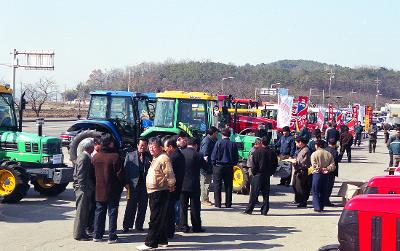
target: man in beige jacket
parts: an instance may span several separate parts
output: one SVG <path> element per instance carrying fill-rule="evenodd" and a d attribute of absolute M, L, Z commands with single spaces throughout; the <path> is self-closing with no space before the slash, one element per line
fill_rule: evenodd
<path fill-rule="evenodd" d="M 146 187 L 149 199 L 150 213 L 149 229 L 144 244 L 136 248 L 139 250 L 149 250 L 159 247 L 157 246 L 167 247 L 168 243 L 167 234 L 167 221 L 165 220 L 167 217 L 168 202 L 169 192 L 174 191 L 176 182 L 170 159 L 162 150 L 162 141 L 158 138 L 150 138 L 149 143 L 149 149 L 150 153 L 153 157 L 146 179 Z"/>
<path fill-rule="evenodd" d="M 322 148 L 323 144 L 324 143 L 320 140 L 315 141 L 316 151 L 312 153 L 311 158 L 311 163 L 313 170 L 312 190 L 313 196 L 313 203 L 314 211 L 318 212 L 322 212 L 324 208 L 324 205 L 327 200 L 327 196 L 329 196 L 328 191 L 328 174 L 334 171 L 336 167 L 334 160 L 331 153 L 327 151 Z"/>

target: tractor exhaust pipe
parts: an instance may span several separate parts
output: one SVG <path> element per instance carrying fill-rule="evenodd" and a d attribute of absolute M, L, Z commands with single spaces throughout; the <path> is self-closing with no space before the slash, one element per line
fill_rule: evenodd
<path fill-rule="evenodd" d="M 43 131 L 42 129 L 44 122 L 44 118 L 37 118 L 36 123 L 36 124 L 38 128 L 38 136 L 42 136 L 43 132 L 42 134 Z"/>

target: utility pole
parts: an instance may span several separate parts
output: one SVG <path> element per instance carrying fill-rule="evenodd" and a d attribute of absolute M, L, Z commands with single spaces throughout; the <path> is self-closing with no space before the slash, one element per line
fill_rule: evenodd
<path fill-rule="evenodd" d="M 378 77 L 377 78 L 374 82 L 376 83 L 376 90 L 375 103 L 374 108 L 375 112 L 377 110 L 378 100 L 378 96 L 380 95 L 379 90 L 379 84 L 381 83 L 381 79 L 380 81 Z"/>
<path fill-rule="evenodd" d="M 335 74 L 331 68 L 330 72 L 328 72 L 329 78 L 329 98 L 331 95 L 331 88 L 332 80 L 335 76 Z"/>
<path fill-rule="evenodd" d="M 12 79 L 13 95 L 14 100 L 15 98 L 15 83 L 16 69 L 18 66 L 18 61 L 17 57 L 18 53 L 16 49 L 14 49 L 13 52 L 12 70 Z"/>

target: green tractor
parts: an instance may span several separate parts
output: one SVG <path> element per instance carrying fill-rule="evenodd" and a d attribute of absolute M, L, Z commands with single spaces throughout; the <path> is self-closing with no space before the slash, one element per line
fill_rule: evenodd
<path fill-rule="evenodd" d="M 220 129 L 223 125 L 228 122 L 230 115 L 225 108 L 221 115 L 216 97 L 205 93 L 197 92 L 167 91 L 157 94 L 157 101 L 154 122 L 154 126 L 149 128 L 140 135 L 146 138 L 161 135 L 176 135 L 183 131 L 190 137 L 196 137 L 202 139 L 206 133 L 206 130 L 211 126 L 215 126 Z M 232 134 L 231 138 L 237 145 L 239 150 L 240 162 L 234 168 L 234 173 L 233 188 L 235 192 L 244 194 L 249 192 L 249 174 L 246 164 L 249 152 L 254 144 L 256 137 L 247 135 Z"/>
<path fill-rule="evenodd" d="M 0 201 L 4 203 L 14 203 L 18 202 L 25 197 L 30 187 L 29 181 L 33 185 L 35 190 L 41 194 L 47 196 L 54 196 L 63 192 L 72 179 L 73 173 L 73 168 L 66 166 L 63 162 L 63 155 L 61 149 L 61 140 L 55 137 L 50 137 L 29 133 L 22 132 L 22 112 L 25 107 L 24 93 L 21 97 L 19 113 L 19 125 L 17 122 L 12 91 L 8 86 L 0 85 L 0 164 Z"/>

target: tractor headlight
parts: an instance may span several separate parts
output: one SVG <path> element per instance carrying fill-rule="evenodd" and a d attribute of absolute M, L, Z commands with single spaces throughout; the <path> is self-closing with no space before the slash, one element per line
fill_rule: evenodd
<path fill-rule="evenodd" d="M 50 157 L 49 156 L 46 156 L 42 157 L 42 162 L 45 163 L 49 163 L 50 161 Z"/>

